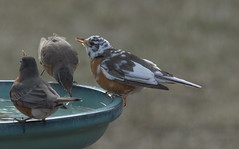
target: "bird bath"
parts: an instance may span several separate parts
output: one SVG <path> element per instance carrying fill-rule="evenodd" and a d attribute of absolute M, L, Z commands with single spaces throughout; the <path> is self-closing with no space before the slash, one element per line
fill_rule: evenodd
<path fill-rule="evenodd" d="M 26 117 L 17 111 L 9 99 L 9 91 L 12 85 L 13 81 L 9 80 L 0 80 L 0 148 L 3 149 L 7 148 L 8 149 L 22 148 L 27 149 L 42 149 L 46 148 L 53 149 L 78 149 L 86 147 L 97 141 L 104 133 L 110 122 L 119 117 L 122 112 L 122 99 L 118 97 L 111 98 L 100 89 L 95 87 L 77 85 L 73 85 L 72 92 L 74 97 L 78 97 L 83 99 L 82 103 L 78 101 L 67 103 L 67 110 L 63 109 L 59 109 L 56 113 L 47 118 L 45 122 L 37 120 L 29 120 L 25 125 L 25 133 L 21 124 L 13 120 L 13 118 L 17 118 Z M 62 87 L 56 83 L 50 83 L 53 88 L 57 91 L 60 96 L 68 96 Z"/>

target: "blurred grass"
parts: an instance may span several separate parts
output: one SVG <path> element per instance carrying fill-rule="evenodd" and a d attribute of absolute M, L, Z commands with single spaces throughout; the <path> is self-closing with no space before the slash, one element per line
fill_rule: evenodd
<path fill-rule="evenodd" d="M 18 74 L 19 61 L 21 57 L 20 52 L 23 48 L 27 54 L 37 58 L 37 51 L 40 38 L 52 35 L 54 33 L 65 36 L 72 45 L 78 52 L 81 62 L 75 74 L 75 79 L 79 84 L 97 85 L 92 77 L 89 66 L 89 59 L 83 47 L 74 41 L 76 36 L 85 37 L 97 34 L 107 38 L 115 48 L 120 48 L 153 61 L 161 68 L 177 76 L 202 85 L 203 89 L 199 90 L 178 85 L 169 85 L 171 90 L 169 92 L 150 89 L 146 89 L 141 92 L 128 97 L 128 104 L 119 119 L 112 123 L 104 136 L 95 144 L 88 148 L 111 148 L 164 149 L 187 148 L 200 149 L 204 148 L 217 149 L 233 149 L 239 147 L 239 100 L 238 83 L 239 65 L 238 60 L 239 48 L 239 1 L 233 0 L 203 0 L 199 1 L 195 0 L 169 1 L 165 0 L 113 1 L 95 1 L 91 0 L 85 1 L 70 0 L 66 1 L 60 0 L 56 1 L 0 0 L 0 43 L 1 47 L 0 62 L 0 79 L 14 79 Z M 44 78 L 48 80 L 54 80 L 45 73 Z"/>

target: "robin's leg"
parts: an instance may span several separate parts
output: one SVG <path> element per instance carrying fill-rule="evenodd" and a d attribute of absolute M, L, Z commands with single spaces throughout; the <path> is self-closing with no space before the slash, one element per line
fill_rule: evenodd
<path fill-rule="evenodd" d="M 120 95 L 112 93 L 113 92 L 107 91 L 104 93 L 106 94 L 112 98 L 116 97 L 116 96 L 120 97 Z"/>
<path fill-rule="evenodd" d="M 106 94 L 112 98 L 113 98 L 112 95 L 112 93 L 108 91 L 107 91 L 103 94 Z"/>
<path fill-rule="evenodd" d="M 29 117 L 25 119 L 20 119 L 14 118 L 14 120 L 15 120 L 22 124 L 25 124 L 27 120 L 32 119 L 32 117 Z"/>
<path fill-rule="evenodd" d="M 45 71 L 45 70 L 44 68 L 40 75 L 41 77 Z"/>
<path fill-rule="evenodd" d="M 13 119 L 17 121 L 22 125 L 23 131 L 24 134 L 25 132 L 25 124 L 27 120 L 32 119 L 32 117 L 29 117 L 25 119 L 19 119 L 15 118 Z"/>
<path fill-rule="evenodd" d="M 45 117 L 44 119 L 42 119 L 43 124 L 45 125 L 46 123 Z"/>
<path fill-rule="evenodd" d="M 121 98 L 123 99 L 123 103 L 124 107 L 125 107 L 127 103 L 127 99 L 126 99 L 128 95 L 129 94 L 124 94 L 126 95 L 122 95 Z"/>

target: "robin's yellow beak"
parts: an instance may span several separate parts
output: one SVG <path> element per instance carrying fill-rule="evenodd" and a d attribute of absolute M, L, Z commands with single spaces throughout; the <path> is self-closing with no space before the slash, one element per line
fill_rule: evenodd
<path fill-rule="evenodd" d="M 24 50 L 21 51 L 22 56 L 27 56 Z"/>
<path fill-rule="evenodd" d="M 86 39 L 82 38 L 76 37 L 76 41 L 77 41 L 86 46 L 88 46 L 88 43 L 84 40 Z"/>

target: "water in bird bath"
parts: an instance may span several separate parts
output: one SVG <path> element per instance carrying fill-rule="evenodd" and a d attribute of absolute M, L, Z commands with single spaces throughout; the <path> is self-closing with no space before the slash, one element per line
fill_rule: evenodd
<path fill-rule="evenodd" d="M 26 118 L 26 116 L 21 113 L 17 110 L 13 104 L 10 99 L 6 99 L 0 98 L 0 121 L 13 121 L 14 118 L 19 118 L 17 119 Z M 59 109 L 52 115 L 50 117 L 66 115 L 76 114 L 93 111 L 95 109 L 93 108 L 81 106 L 78 104 L 72 104 L 72 102 L 68 102 L 70 103 L 66 103 L 66 105 L 67 109 Z M 77 102 L 81 102 L 79 101 L 74 101 Z"/>

